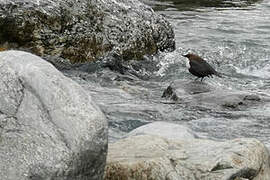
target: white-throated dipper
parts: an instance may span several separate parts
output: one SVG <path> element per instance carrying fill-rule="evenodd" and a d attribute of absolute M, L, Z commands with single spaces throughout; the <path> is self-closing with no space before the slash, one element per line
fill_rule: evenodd
<path fill-rule="evenodd" d="M 212 77 L 212 75 L 215 75 L 219 77 L 223 77 L 220 74 L 203 59 L 197 55 L 188 53 L 190 54 L 184 55 L 183 56 L 189 58 L 189 62 L 190 68 L 188 69 L 191 74 L 198 77 L 196 80 L 200 78 L 201 78 L 201 82 L 202 81 L 204 77 Z"/>

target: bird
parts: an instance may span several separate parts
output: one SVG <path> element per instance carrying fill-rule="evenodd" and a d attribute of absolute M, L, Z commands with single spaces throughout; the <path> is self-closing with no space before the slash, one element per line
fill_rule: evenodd
<path fill-rule="evenodd" d="M 201 82 L 204 78 L 205 77 L 214 77 L 211 75 L 215 75 L 219 77 L 222 77 L 220 73 L 216 71 L 213 67 L 208 64 L 204 59 L 199 56 L 194 54 L 189 53 L 185 55 L 181 55 L 189 59 L 189 64 L 190 66 L 188 70 L 193 75 L 198 77 L 194 80 L 201 78 Z"/>

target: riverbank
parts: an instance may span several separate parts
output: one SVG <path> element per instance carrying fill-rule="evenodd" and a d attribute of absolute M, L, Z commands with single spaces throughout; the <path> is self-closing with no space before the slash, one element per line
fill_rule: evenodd
<path fill-rule="evenodd" d="M 42 5 L 36 7 L 39 13 L 44 11 L 46 16 L 36 16 L 26 17 L 26 22 L 18 18 L 15 24 L 5 20 L 15 18 L 16 6 L 5 6 L 9 14 L 1 17 L 0 25 L 12 24 L 0 30 L 1 50 L 0 54 L 2 79 L 0 114 L 0 138 L 2 159 L 1 176 L 5 179 L 61 178 L 66 179 L 102 179 L 103 175 L 108 179 L 122 178 L 187 179 L 269 179 L 268 147 L 270 134 L 268 121 L 270 116 L 269 89 L 269 48 L 267 30 L 267 22 L 261 12 L 267 13 L 268 4 L 253 4 L 244 8 L 209 8 L 202 6 L 192 11 L 181 11 L 177 8 L 166 7 L 156 13 L 150 8 L 140 3 L 131 4 L 127 2 L 117 1 L 102 9 L 108 1 L 99 1 L 95 9 L 88 9 L 90 4 L 75 4 L 61 8 L 57 3 L 52 6 L 58 10 L 53 12 Z M 202 56 L 216 69 L 224 74 L 224 78 L 207 79 L 203 82 L 197 82 L 187 69 L 185 59 L 180 56 L 188 52 L 193 52 Z M 88 27 L 91 37 L 97 33 L 100 37 L 105 37 L 106 41 L 100 41 L 103 48 L 110 40 L 106 39 L 109 32 L 112 43 L 109 49 L 92 48 L 92 41 L 84 34 Z M 42 18 L 54 16 L 58 15 L 61 26 L 43 23 Z M 104 14 L 103 18 L 83 20 L 88 14 L 79 15 L 87 11 Z M 62 19 L 66 13 L 75 11 L 76 19 Z M 29 51 L 42 57 L 19 51 L 7 51 L 11 49 Z M 70 37 L 64 41 L 57 38 L 61 35 Z M 19 9 L 27 8 L 29 4 L 20 4 Z M 69 51 L 71 56 L 66 56 L 62 50 Z M 63 4 L 69 1 L 58 1 Z M 24 36 L 18 37 L 22 31 Z M 88 62 L 72 64 L 72 62 Z M 98 26 L 90 27 L 91 23 Z M 87 43 L 81 46 L 82 41 Z"/>

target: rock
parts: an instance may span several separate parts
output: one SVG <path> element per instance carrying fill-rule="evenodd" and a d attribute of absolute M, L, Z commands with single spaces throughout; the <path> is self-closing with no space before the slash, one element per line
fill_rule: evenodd
<path fill-rule="evenodd" d="M 179 99 L 179 98 L 176 93 L 174 88 L 170 85 L 164 90 L 164 91 L 161 97 L 164 98 L 166 98 L 174 101 L 178 101 Z"/>
<path fill-rule="evenodd" d="M 205 109 L 218 110 L 223 109 L 240 110 L 247 107 L 253 106 L 257 103 L 263 103 L 263 98 L 258 95 L 250 93 L 246 91 L 234 91 L 230 90 L 222 89 L 222 87 L 215 87 L 208 84 L 204 82 L 198 81 L 188 81 L 178 80 L 169 85 L 164 91 L 161 97 L 166 98 L 170 100 L 177 101 L 180 103 L 187 104 L 190 106 L 199 107 Z M 270 100 L 265 99 L 266 102 Z"/>
<path fill-rule="evenodd" d="M 242 179 L 265 180 L 270 180 L 269 163 L 269 153 L 267 149 L 262 143 L 255 139 L 237 139 L 224 142 L 217 142 L 208 140 L 196 139 L 167 139 L 152 135 L 140 135 L 136 136 L 132 136 L 109 145 L 105 180 L 112 180 L 120 179 L 131 180 L 153 179 L 158 180 L 193 180 L 197 179 L 204 180 L 231 180 Z"/>
<path fill-rule="evenodd" d="M 255 101 L 259 101 L 262 99 L 257 95 L 252 94 L 250 95 L 246 95 L 244 98 L 244 100 Z"/>
<path fill-rule="evenodd" d="M 110 52 L 114 52 L 122 56 L 124 60 L 131 59 L 141 59 L 144 55 L 156 53 L 159 50 L 175 50 L 174 33 L 172 27 L 164 17 L 155 13 L 149 6 L 145 5 L 137 0 L 117 0 L 113 1 L 109 0 L 83 0 L 79 1 L 67 0 L 58 0 L 54 1 L 48 0 L 29 0 L 25 1 L 17 0 L 0 1 L 0 47 L 20 49 L 26 49 L 41 56 L 50 55 L 69 59 L 73 62 L 90 61 L 95 60 L 106 55 Z"/>
<path fill-rule="evenodd" d="M 103 178 L 105 164 L 107 151 L 107 132 L 108 130 L 106 118 L 100 110 L 93 102 L 88 94 L 79 85 L 68 78 L 54 68 L 51 64 L 32 54 L 19 51 L 5 51 L 0 53 L 0 144 L 0 174 L 1 180 L 56 179 L 61 179 L 80 180 L 85 179 L 98 180 Z"/>
<path fill-rule="evenodd" d="M 170 139 L 194 139 L 196 136 L 196 134 L 192 132 L 189 128 L 185 127 L 185 126 L 172 123 L 169 123 L 160 121 L 158 122 L 153 122 L 135 129 L 126 135 L 129 136 L 148 135 L 153 135 L 162 137 Z"/>

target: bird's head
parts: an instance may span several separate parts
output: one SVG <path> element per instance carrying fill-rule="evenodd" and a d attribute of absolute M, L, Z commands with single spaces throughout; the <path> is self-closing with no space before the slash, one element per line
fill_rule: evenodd
<path fill-rule="evenodd" d="M 185 57 L 187 57 L 191 62 L 193 60 L 200 61 L 203 59 L 197 55 L 190 53 L 189 53 L 185 55 L 181 55 Z"/>
<path fill-rule="evenodd" d="M 193 56 L 194 55 L 189 53 L 185 55 L 181 55 L 184 57 L 185 57 L 189 58 Z"/>

